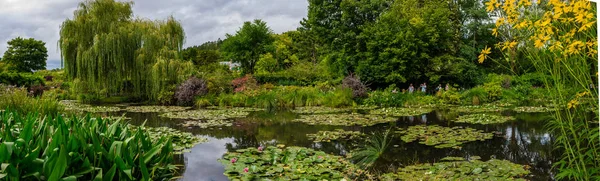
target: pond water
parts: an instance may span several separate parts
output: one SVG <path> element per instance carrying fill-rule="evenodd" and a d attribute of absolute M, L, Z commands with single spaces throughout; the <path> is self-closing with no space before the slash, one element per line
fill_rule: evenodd
<path fill-rule="evenodd" d="M 403 128 L 414 125 L 425 125 L 456 126 L 469 127 L 495 133 L 494 139 L 472 142 L 464 144 L 461 149 L 440 149 L 414 142 L 410 143 L 403 142 L 399 136 L 394 136 L 390 145 L 383 155 L 374 166 L 377 172 L 383 173 L 393 171 L 400 167 L 417 163 L 432 163 L 448 156 L 468 157 L 473 156 L 480 156 L 484 162 L 490 158 L 503 159 L 520 164 L 529 166 L 532 173 L 527 179 L 544 181 L 552 180 L 555 170 L 551 170 L 551 165 L 561 155 L 553 149 L 554 136 L 546 130 L 544 126 L 550 117 L 544 113 L 523 113 L 505 112 L 501 114 L 513 116 L 517 119 L 503 124 L 483 125 L 477 125 L 457 123 L 449 121 L 459 115 L 445 111 L 434 111 L 430 113 L 418 116 L 402 117 L 395 122 L 366 127 L 354 126 L 347 127 L 343 126 L 311 125 L 291 121 L 299 116 L 293 112 L 281 111 L 274 112 L 261 111 L 251 113 L 248 117 L 236 119 L 232 127 L 197 128 L 183 127 L 178 124 L 184 120 L 179 120 L 159 117 L 159 113 L 145 113 L 125 112 L 111 113 L 111 115 L 125 115 L 132 118 L 129 123 L 139 125 L 145 122 L 146 126 L 157 127 L 169 127 L 199 135 L 209 138 L 209 142 L 196 145 L 188 152 L 176 157 L 177 163 L 185 166 L 181 174 L 184 181 L 206 181 L 229 180 L 223 174 L 224 168 L 217 160 L 227 152 L 243 148 L 282 144 L 289 146 L 300 146 L 314 149 L 337 155 L 344 155 L 357 146 L 349 142 L 314 143 L 307 138 L 306 134 L 341 128 L 346 130 L 361 131 L 365 133 L 382 132 L 389 129 Z"/>

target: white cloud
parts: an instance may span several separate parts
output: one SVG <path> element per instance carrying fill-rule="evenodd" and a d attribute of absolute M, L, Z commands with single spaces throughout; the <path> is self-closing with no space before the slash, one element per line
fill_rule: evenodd
<path fill-rule="evenodd" d="M 235 33 L 244 21 L 250 21 L 254 19 L 263 19 L 277 33 L 296 29 L 299 25 L 300 20 L 306 16 L 308 4 L 307 0 L 204 0 L 200 1 L 192 0 L 137 0 L 133 6 L 134 16 L 153 19 L 164 19 L 171 15 L 181 22 L 186 33 L 186 46 L 198 45 L 204 42 L 224 38 L 226 33 Z M 73 16 L 73 12 L 81 1 L 77 0 L 0 0 L 0 56 L 6 50 L 7 46 L 6 42 L 18 36 L 35 38 L 45 42 L 48 49 L 48 68 L 55 68 L 60 66 L 60 54 L 57 48 L 57 43 L 59 36 L 59 27 L 64 20 Z"/>

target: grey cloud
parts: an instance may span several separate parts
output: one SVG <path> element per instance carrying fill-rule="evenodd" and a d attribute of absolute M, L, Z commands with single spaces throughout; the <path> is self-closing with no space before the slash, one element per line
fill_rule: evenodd
<path fill-rule="evenodd" d="M 296 29 L 299 25 L 299 21 L 306 16 L 308 4 L 306 0 L 139 0 L 134 2 L 133 10 L 136 17 L 155 19 L 164 19 L 171 15 L 181 22 L 186 33 L 186 46 L 198 45 L 205 42 L 224 38 L 226 33 L 235 33 L 244 21 L 251 21 L 255 19 L 263 19 L 277 33 Z M 77 0 L 30 0 L 22 1 L 0 0 L 0 56 L 6 49 L 6 42 L 17 36 L 30 37 L 45 41 L 49 52 L 48 69 L 60 67 L 60 54 L 57 48 L 57 41 L 59 37 L 59 27 L 64 20 L 73 16 L 73 12 L 81 1 Z"/>

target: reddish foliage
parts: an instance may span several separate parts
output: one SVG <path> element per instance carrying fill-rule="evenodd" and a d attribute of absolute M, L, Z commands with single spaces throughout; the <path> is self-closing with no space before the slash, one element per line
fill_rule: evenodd
<path fill-rule="evenodd" d="M 359 77 L 352 74 L 349 75 L 343 79 L 342 83 L 342 87 L 351 89 L 353 92 L 353 97 L 356 98 L 363 98 L 368 97 L 368 90 L 367 86 L 363 83 L 361 82 Z"/>
<path fill-rule="evenodd" d="M 257 86 L 257 82 L 255 78 L 250 75 L 246 75 L 246 76 L 232 80 L 232 84 L 234 88 L 234 92 L 242 92 L 246 90 L 248 90 L 255 89 Z"/>
<path fill-rule="evenodd" d="M 187 80 L 178 86 L 174 96 L 176 101 L 178 105 L 184 106 L 188 106 L 193 105 L 193 101 L 195 97 L 196 96 L 200 96 L 204 95 L 208 92 L 208 88 L 206 83 L 204 80 L 196 78 L 197 77 L 192 77 Z"/>

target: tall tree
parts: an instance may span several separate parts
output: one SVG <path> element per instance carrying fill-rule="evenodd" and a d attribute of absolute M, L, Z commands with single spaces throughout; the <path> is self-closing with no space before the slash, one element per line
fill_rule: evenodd
<path fill-rule="evenodd" d="M 219 39 L 220 40 L 206 42 L 199 46 L 193 46 L 182 50 L 182 54 L 183 60 L 191 61 L 195 64 L 200 66 L 218 62 L 222 60 L 222 57 L 220 51 L 220 47 L 223 41 Z"/>
<path fill-rule="evenodd" d="M 18 37 L 8 42 L 8 49 L 4 53 L 2 61 L 11 66 L 11 68 L 19 72 L 32 72 L 36 70 L 41 70 L 46 68 L 47 50 L 43 41 L 37 40 L 30 38 L 26 39 Z"/>
<path fill-rule="evenodd" d="M 104 96 L 119 95 L 125 95 L 156 100 L 161 92 L 166 91 L 175 84 L 188 78 L 190 63 L 180 61 L 180 52 L 182 48 L 185 35 L 181 24 L 171 17 L 164 21 L 156 21 L 137 19 L 133 19 L 132 2 L 117 2 L 113 0 L 94 0 L 81 3 L 75 12 L 73 20 L 67 19 L 61 26 L 59 43 L 64 63 L 65 71 L 70 78 L 81 84 L 80 91 Z"/>
<path fill-rule="evenodd" d="M 232 61 L 241 63 L 242 68 L 245 73 L 254 73 L 254 67 L 262 54 L 266 53 L 271 46 L 270 46 L 274 40 L 272 30 L 267 26 L 266 22 L 257 19 L 252 22 L 245 22 L 243 26 L 233 35 L 227 34 L 225 39 L 221 48 L 225 58 Z"/>

